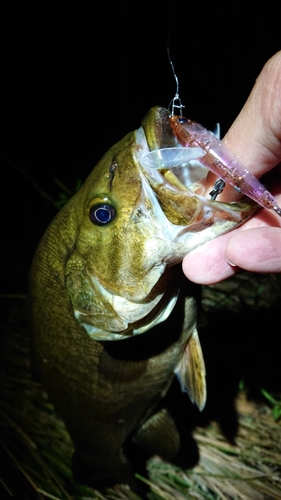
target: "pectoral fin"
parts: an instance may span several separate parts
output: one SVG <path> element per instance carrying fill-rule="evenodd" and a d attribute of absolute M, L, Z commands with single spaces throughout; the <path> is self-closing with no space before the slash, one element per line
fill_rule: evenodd
<path fill-rule="evenodd" d="M 206 382 L 205 375 L 206 375 L 204 359 L 197 330 L 195 327 L 191 336 L 188 341 L 181 359 L 175 370 L 183 391 L 187 392 L 192 402 L 196 404 L 201 412 L 206 404 Z"/>

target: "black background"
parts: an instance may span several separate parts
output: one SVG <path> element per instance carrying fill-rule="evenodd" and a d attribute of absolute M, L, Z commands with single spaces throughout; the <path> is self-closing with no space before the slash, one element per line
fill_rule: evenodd
<path fill-rule="evenodd" d="M 57 210 L 35 189 L 34 184 L 57 200 L 60 190 L 53 180 L 55 176 L 73 190 L 78 179 L 84 179 L 107 149 L 131 130 L 138 128 L 144 115 L 154 105 L 168 106 L 176 88 L 167 54 L 167 40 L 180 85 L 180 95 L 185 107 L 185 115 L 211 129 L 220 121 L 223 136 L 244 104 L 263 65 L 281 47 L 280 15 L 274 2 L 263 3 L 258 7 L 256 2 L 225 2 L 222 6 L 215 2 L 121 2 L 58 4 L 39 2 L 12 5 L 2 14 L 2 119 L 4 131 L 2 136 L 1 199 L 2 224 L 1 263 L 1 290 L 25 290 L 27 273 L 37 242 Z"/>

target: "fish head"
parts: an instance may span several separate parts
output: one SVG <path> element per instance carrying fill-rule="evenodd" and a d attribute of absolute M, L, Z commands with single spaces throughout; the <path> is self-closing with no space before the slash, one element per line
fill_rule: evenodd
<path fill-rule="evenodd" d="M 78 192 L 68 204 L 69 219 L 75 228 L 75 242 L 66 262 L 66 284 L 76 319 L 95 340 L 116 340 L 142 333 L 169 316 L 176 302 L 178 294 L 178 283 L 173 277 L 172 266 L 180 262 L 187 253 L 203 243 L 232 229 L 245 220 L 253 213 L 253 206 L 240 203 L 228 204 L 208 200 L 200 194 L 201 178 L 206 176 L 205 168 L 199 165 L 193 169 L 192 179 L 179 179 L 171 169 L 153 169 L 145 167 L 142 160 L 149 152 L 172 147 L 177 145 L 169 123 L 169 112 L 165 108 L 155 107 L 150 110 L 139 129 L 129 134 L 107 151 Z M 187 166 L 179 169 L 184 173 L 191 169 Z"/>

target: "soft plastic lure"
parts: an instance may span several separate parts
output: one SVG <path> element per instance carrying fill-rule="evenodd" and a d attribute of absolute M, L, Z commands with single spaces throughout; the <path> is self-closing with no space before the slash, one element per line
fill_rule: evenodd
<path fill-rule="evenodd" d="M 186 148 L 198 147 L 202 148 L 205 154 L 197 160 L 221 179 L 225 182 L 231 184 L 237 191 L 246 195 L 260 205 L 265 208 L 274 210 L 281 217 L 281 210 L 273 196 L 240 161 L 219 139 L 201 125 L 184 117 L 173 115 L 170 118 L 170 124 L 176 138 L 181 145 Z"/>

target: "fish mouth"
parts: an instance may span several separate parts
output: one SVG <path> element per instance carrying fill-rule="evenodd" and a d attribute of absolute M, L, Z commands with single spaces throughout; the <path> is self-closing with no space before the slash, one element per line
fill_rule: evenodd
<path fill-rule="evenodd" d="M 155 169 L 161 172 L 172 168 L 174 173 L 185 186 L 190 185 L 205 178 L 208 173 L 208 169 L 203 166 L 200 162 L 194 160 L 205 155 L 205 151 L 199 147 L 195 147 L 183 148 L 179 143 L 173 133 L 170 123 L 171 114 L 167 109 L 159 107 L 153 107 L 142 121 L 142 128 L 145 134 L 148 151 L 141 156 L 141 163 L 144 168 L 148 168 L 151 174 Z"/>
<path fill-rule="evenodd" d="M 142 125 L 136 135 L 140 135 L 143 131 L 145 138 L 140 140 L 144 148 L 139 150 L 140 154 L 138 159 L 145 175 L 151 187 L 155 193 L 162 209 L 169 221 L 176 225 L 189 226 L 195 221 L 198 215 L 200 204 L 195 196 L 204 195 L 206 180 L 209 171 L 195 159 L 201 157 L 206 153 L 200 147 L 184 148 L 180 145 L 172 131 L 170 124 L 170 111 L 161 107 L 153 107 L 142 121 Z"/>
<path fill-rule="evenodd" d="M 153 107 L 143 120 L 141 128 L 136 132 L 136 155 L 142 171 L 156 196 L 158 202 L 168 221 L 174 226 L 172 240 L 174 241 L 186 233 L 203 233 L 201 243 L 197 238 L 193 238 L 195 245 L 189 244 L 185 248 L 185 254 L 204 242 L 228 231 L 240 224 L 250 217 L 256 209 L 256 205 L 247 199 L 247 203 L 241 202 L 225 203 L 206 197 L 208 169 L 203 166 L 197 159 L 202 157 L 206 153 L 200 147 L 184 148 L 179 144 L 173 133 L 170 123 L 171 113 L 167 109 L 160 107 Z M 206 228 L 213 228 L 206 233 Z"/>

